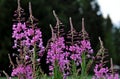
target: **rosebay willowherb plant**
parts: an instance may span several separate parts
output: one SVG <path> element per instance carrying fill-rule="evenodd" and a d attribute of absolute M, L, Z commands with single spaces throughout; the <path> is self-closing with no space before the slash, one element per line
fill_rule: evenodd
<path fill-rule="evenodd" d="M 66 47 L 65 49 L 65 40 L 63 36 L 62 37 L 63 30 L 60 26 L 62 25 L 61 21 L 59 20 L 55 12 L 54 10 L 53 13 L 57 21 L 56 24 L 55 28 L 53 29 L 51 25 L 50 25 L 52 33 L 51 43 L 50 41 L 49 46 L 49 47 L 47 51 L 47 62 L 45 63 L 49 64 L 49 67 L 50 73 L 48 74 L 53 75 L 55 76 L 52 78 L 57 79 L 59 78 L 60 79 L 65 78 L 68 73 L 69 67 L 69 62 L 68 57 L 69 53 L 65 51 Z M 60 28 L 62 29 L 59 29 Z"/>
<path fill-rule="evenodd" d="M 18 0 L 18 8 L 15 12 L 14 17 L 15 15 L 15 18 L 13 26 L 13 30 L 12 37 L 14 40 L 14 44 L 13 48 L 17 49 L 19 53 L 16 58 L 16 60 L 17 64 L 13 64 L 12 60 L 11 59 L 10 54 L 9 57 L 10 61 L 13 66 L 13 70 L 11 76 L 18 76 L 19 79 L 26 78 L 27 78 L 31 79 L 32 77 L 31 78 L 32 72 L 32 67 L 29 63 L 28 65 L 27 56 L 27 55 L 25 51 L 26 51 L 26 47 L 25 49 L 26 45 L 25 47 L 26 33 L 27 27 L 25 22 L 24 11 L 21 7 L 20 4 L 20 0 Z"/>
<path fill-rule="evenodd" d="M 87 78 L 87 74 L 88 68 L 92 62 L 91 63 L 92 60 L 89 61 L 90 58 L 92 58 L 93 49 L 91 47 L 90 42 L 88 38 L 89 38 L 87 32 L 85 31 L 84 24 L 84 19 L 82 19 L 82 30 L 79 34 L 79 36 L 77 36 L 78 38 L 76 42 L 74 42 L 74 37 L 73 39 L 74 35 L 74 32 L 72 22 L 70 17 L 71 32 L 71 37 L 72 35 L 71 41 L 71 45 L 69 46 L 70 56 L 72 66 L 72 70 L 73 78 L 80 79 L 81 78 L 82 79 L 86 79 Z M 79 76 L 78 72 L 79 73 L 80 71 L 81 75 Z M 80 67 L 77 69 L 77 68 L 79 65 Z"/>
<path fill-rule="evenodd" d="M 30 16 L 27 22 L 22 18 L 24 16 L 22 16 L 24 12 L 23 11 L 21 7 L 20 6 L 20 1 L 18 0 L 18 8 L 16 12 L 15 16 L 17 16 L 17 17 L 13 25 L 13 32 L 12 37 L 14 40 L 14 44 L 13 48 L 14 48 L 18 49 L 19 54 L 18 55 L 16 58 L 17 65 L 16 63 L 15 66 L 12 62 L 13 68 L 13 70 L 11 76 L 18 76 L 19 79 L 34 79 L 38 77 L 40 77 L 40 75 L 36 75 L 41 72 L 40 67 L 40 63 L 41 57 L 42 57 L 44 52 L 44 48 L 42 40 L 42 34 L 39 28 L 37 28 L 37 21 L 33 16 L 32 14 L 31 3 L 29 3 L 29 10 Z M 11 59 L 10 56 L 9 58 Z"/>
<path fill-rule="evenodd" d="M 94 75 L 92 79 L 119 79 L 119 75 L 118 74 L 114 72 L 112 59 L 111 57 L 111 68 L 106 67 L 106 65 L 105 64 L 109 62 L 104 59 L 109 55 L 105 54 L 107 53 L 106 50 L 103 45 L 103 41 L 102 43 L 100 36 L 99 38 L 100 42 L 100 49 L 96 55 L 96 59 L 97 59 L 100 61 L 96 63 L 94 70 L 95 76 Z"/>
<path fill-rule="evenodd" d="M 10 55 L 8 55 L 10 62 L 13 67 L 12 71 L 11 76 L 15 76 L 19 78 L 17 79 L 70 79 L 88 79 L 89 74 L 89 70 L 91 67 L 93 63 L 93 60 L 98 62 L 95 64 L 95 68 L 93 70 L 95 74 L 92 78 L 93 79 L 120 79 L 118 74 L 114 72 L 112 58 L 111 61 L 111 68 L 108 67 L 107 68 L 105 64 L 109 61 L 105 61 L 105 59 L 107 56 L 103 43 L 99 37 L 101 47 L 95 57 L 93 55 L 93 50 L 91 46 L 90 41 L 88 34 L 85 29 L 84 24 L 84 18 L 82 18 L 82 30 L 79 32 L 77 32 L 74 28 L 72 23 L 72 19 L 70 17 L 70 30 L 66 35 L 64 31 L 64 26 L 56 14 L 54 10 L 53 12 L 53 16 L 54 15 L 56 19 L 56 23 L 55 27 L 52 27 L 52 25 L 50 25 L 52 37 L 49 39 L 47 44 L 46 47 L 43 46 L 42 33 L 40 29 L 41 28 L 36 27 L 38 26 L 38 21 L 32 14 L 31 3 L 29 3 L 29 13 L 30 15 L 27 21 L 26 20 L 24 11 L 21 7 L 20 4 L 20 0 L 18 0 L 18 7 L 14 15 L 14 21 L 12 31 L 13 29 L 12 37 L 14 41 L 14 43 L 13 48 L 17 50 L 18 54 L 14 54 L 16 57 L 16 64 L 13 63 Z M 49 66 L 49 76 L 46 76 L 41 69 L 41 59 L 43 55 L 46 51 L 47 53 L 46 64 L 50 65 Z M 11 79 L 8 74 L 4 71 L 3 72 L 7 77 L 7 79 Z"/>

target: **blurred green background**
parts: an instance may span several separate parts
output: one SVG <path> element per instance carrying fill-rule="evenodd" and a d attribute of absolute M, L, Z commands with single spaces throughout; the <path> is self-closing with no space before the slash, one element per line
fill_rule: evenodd
<path fill-rule="evenodd" d="M 97 2 L 96 0 L 21 0 L 21 5 L 24 10 L 25 10 L 26 16 L 28 16 L 28 2 L 31 1 L 32 5 L 33 14 L 38 20 L 39 18 L 39 27 L 40 27 L 43 34 L 43 38 L 44 44 L 45 46 L 47 41 L 51 36 L 51 34 L 49 24 L 51 24 L 54 26 L 56 22 L 54 17 L 52 13 L 53 10 L 55 10 L 60 19 L 63 23 L 65 25 L 65 29 L 68 30 L 70 29 L 69 21 L 69 17 L 72 17 L 73 21 L 74 28 L 78 31 L 81 31 L 81 18 L 84 17 L 85 19 L 85 26 L 86 30 L 89 34 L 90 40 L 92 44 L 92 46 L 95 52 L 96 53 L 99 48 L 99 42 L 98 37 L 100 36 L 104 42 L 104 45 L 106 49 L 108 49 L 109 54 L 113 59 L 114 64 L 120 65 L 120 38 L 120 28 L 117 28 L 112 24 L 111 19 L 108 14 L 107 18 L 104 18 L 102 12 L 100 11 L 100 7 Z M 17 0 L 0 0 L 0 72 L 3 70 L 10 72 L 9 67 L 9 62 L 7 54 L 10 53 L 15 53 L 15 50 L 12 49 L 13 41 L 11 37 L 12 35 L 12 23 L 14 11 L 17 9 Z"/>

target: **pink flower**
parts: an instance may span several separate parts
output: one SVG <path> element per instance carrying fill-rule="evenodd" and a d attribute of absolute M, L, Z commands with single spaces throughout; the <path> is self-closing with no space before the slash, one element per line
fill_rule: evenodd
<path fill-rule="evenodd" d="M 31 28 L 27 30 L 27 35 L 30 36 L 34 35 L 34 30 Z"/>
<path fill-rule="evenodd" d="M 42 38 L 42 34 L 39 28 L 35 27 L 37 28 L 34 28 L 34 29 L 28 26 L 25 25 L 27 24 L 23 23 L 19 22 L 19 23 L 13 25 L 13 30 L 12 37 L 14 40 L 14 44 L 13 48 L 17 48 L 18 50 L 19 51 L 24 49 L 21 49 L 25 47 L 30 51 L 27 51 L 32 53 L 34 48 L 34 45 L 36 45 L 36 46 L 39 51 L 37 51 L 37 53 L 40 59 L 43 55 L 44 49 Z"/>
<path fill-rule="evenodd" d="M 108 68 L 107 67 L 105 68 L 101 68 L 101 66 L 100 65 L 96 65 L 94 70 L 95 74 L 95 75 L 97 78 L 101 78 L 105 76 L 103 75 L 106 75 L 108 72 Z"/>
<path fill-rule="evenodd" d="M 21 65 L 16 68 L 14 69 L 13 70 L 11 75 L 13 76 L 17 76 L 21 74 L 22 74 L 22 75 L 26 73 L 24 67 Z"/>
<path fill-rule="evenodd" d="M 89 53 L 93 53 L 93 49 L 91 48 L 90 41 L 86 40 L 82 40 L 81 42 L 81 46 L 79 47 L 83 50 L 81 51 L 87 51 Z"/>
<path fill-rule="evenodd" d="M 32 67 L 29 65 L 25 66 L 21 65 L 17 67 L 18 68 L 13 69 L 11 76 L 16 76 L 23 75 L 23 76 L 19 76 L 21 77 L 20 79 L 24 78 L 22 77 L 24 76 L 27 78 L 28 79 L 32 79 Z"/>

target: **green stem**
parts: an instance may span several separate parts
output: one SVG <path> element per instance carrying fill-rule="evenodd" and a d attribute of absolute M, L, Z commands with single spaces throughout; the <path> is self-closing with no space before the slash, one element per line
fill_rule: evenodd
<path fill-rule="evenodd" d="M 58 61 L 55 61 L 54 72 L 54 79 L 62 79 L 63 77 L 61 76 L 63 76 L 61 71 L 60 70 L 58 63 Z"/>
<path fill-rule="evenodd" d="M 80 75 L 81 79 L 85 79 L 86 77 L 86 57 L 85 52 L 83 52 L 82 57 L 81 70 L 81 77 Z"/>
<path fill-rule="evenodd" d="M 33 64 L 32 62 L 33 66 L 33 79 L 36 79 L 36 74 L 35 76 L 36 72 L 36 62 L 35 64 L 36 60 L 36 45 L 34 45 L 33 57 L 32 61 L 33 59 Z"/>
<path fill-rule="evenodd" d="M 77 73 L 76 64 L 74 60 L 72 60 L 72 70 L 73 78 L 77 78 L 78 73 L 77 75 Z"/>

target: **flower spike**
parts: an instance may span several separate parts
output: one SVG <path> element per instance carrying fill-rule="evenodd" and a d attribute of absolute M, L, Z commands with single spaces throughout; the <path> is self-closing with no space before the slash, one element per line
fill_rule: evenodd
<path fill-rule="evenodd" d="M 104 47 L 103 42 L 99 36 L 100 46 L 100 50 L 98 51 L 102 53 L 103 52 L 105 52 L 105 48 Z"/>
<path fill-rule="evenodd" d="M 111 68 L 110 68 L 112 72 L 112 74 L 114 74 L 113 63 L 113 61 L 111 57 L 110 60 Z"/>
<path fill-rule="evenodd" d="M 81 36 L 83 40 L 84 39 L 85 41 L 85 39 L 89 39 L 88 33 L 86 32 L 84 24 L 84 18 L 82 18 L 82 29 L 80 33 L 80 38 Z"/>
<path fill-rule="evenodd" d="M 57 15 L 53 9 L 53 14 L 57 22 L 57 25 L 62 24 L 62 23 L 59 19 Z"/>
<path fill-rule="evenodd" d="M 32 11 L 31 2 L 29 2 L 29 8 L 30 18 L 29 16 L 31 23 L 32 25 L 33 23 L 33 18 Z"/>
<path fill-rule="evenodd" d="M 50 25 L 50 26 L 52 34 L 52 39 L 51 37 L 52 41 L 55 41 L 56 37 L 56 33 L 55 35 L 54 30 L 51 24 Z"/>
<path fill-rule="evenodd" d="M 23 21 L 24 22 L 25 21 L 25 17 L 23 16 L 25 16 L 24 9 L 21 8 L 20 4 L 20 0 L 17 0 L 17 6 L 18 4 L 17 10 L 15 10 L 14 18 L 13 21 L 18 23 L 19 22 Z"/>
<path fill-rule="evenodd" d="M 87 34 L 86 30 L 85 29 L 84 22 L 84 18 L 82 18 L 82 31 L 83 39 L 85 39 Z"/>
<path fill-rule="evenodd" d="M 71 34 L 73 32 L 73 28 L 72 19 L 71 17 L 69 18 L 71 29 Z"/>
<path fill-rule="evenodd" d="M 101 48 L 104 48 L 103 43 L 103 42 L 99 36 L 99 39 Z"/>
<path fill-rule="evenodd" d="M 27 22 L 28 26 L 29 26 L 33 28 L 37 26 L 35 25 L 38 25 L 38 19 L 34 18 L 33 14 L 32 13 L 32 9 L 31 2 L 29 2 L 29 18 Z"/>
<path fill-rule="evenodd" d="M 18 0 L 18 9 L 17 7 L 18 15 L 19 19 L 21 16 L 20 10 L 21 10 L 20 4 L 20 0 Z"/>
<path fill-rule="evenodd" d="M 57 37 L 61 36 L 60 35 L 60 26 L 62 23 L 59 19 L 57 15 L 53 9 L 53 14 L 56 19 L 57 23 L 56 21 L 56 26 L 55 27 L 57 31 Z"/>
<path fill-rule="evenodd" d="M 84 18 L 82 18 L 82 30 L 83 34 L 85 31 L 84 20 Z"/>
<path fill-rule="evenodd" d="M 74 30 L 71 17 L 69 19 L 71 28 L 71 32 L 72 38 L 71 37 L 72 43 L 73 46 L 73 42 L 74 32 L 73 34 Z"/>

